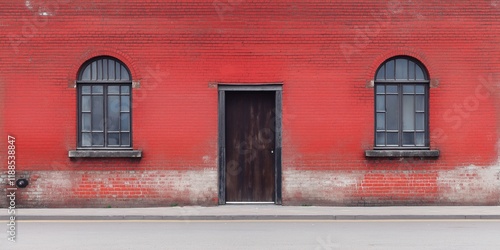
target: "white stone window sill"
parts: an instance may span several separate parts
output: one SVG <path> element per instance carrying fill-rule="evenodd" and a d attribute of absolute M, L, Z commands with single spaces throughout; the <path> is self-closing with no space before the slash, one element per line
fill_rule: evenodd
<path fill-rule="evenodd" d="M 440 150 L 404 150 L 388 149 L 386 150 L 365 150 L 365 156 L 368 158 L 399 158 L 410 157 L 431 158 L 438 158 L 440 154 Z"/>
<path fill-rule="evenodd" d="M 142 156 L 142 150 L 123 150 L 125 149 L 112 150 L 108 149 L 104 150 L 93 150 L 83 149 L 79 149 L 77 150 L 69 150 L 68 153 L 68 157 L 71 158 L 141 158 Z"/>

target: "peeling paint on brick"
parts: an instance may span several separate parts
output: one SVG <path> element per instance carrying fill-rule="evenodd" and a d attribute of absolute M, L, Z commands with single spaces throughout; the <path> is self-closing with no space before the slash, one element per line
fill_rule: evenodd
<path fill-rule="evenodd" d="M 173 204 L 192 205 L 196 204 L 215 205 L 217 201 L 217 174 L 216 170 L 188 171 L 146 171 L 135 174 L 131 174 L 126 171 L 117 171 L 113 172 L 103 171 L 91 171 L 87 172 L 77 171 L 73 172 L 67 171 L 39 171 L 30 173 L 39 177 L 30 182 L 30 187 L 19 191 L 19 207 L 104 207 L 108 206 L 119 207 L 166 206 Z"/>
<path fill-rule="evenodd" d="M 485 167 L 472 166 L 461 167 L 451 170 L 443 171 L 439 171 L 438 181 L 439 195 L 439 203 L 463 205 L 496 205 L 500 204 L 500 182 L 499 177 L 500 169 L 500 165 Z"/>
<path fill-rule="evenodd" d="M 350 203 L 350 198 L 357 190 L 364 176 L 362 172 L 322 171 L 292 170 L 288 170 L 283 173 L 283 204 L 288 205 L 331 204 L 339 204 Z"/>

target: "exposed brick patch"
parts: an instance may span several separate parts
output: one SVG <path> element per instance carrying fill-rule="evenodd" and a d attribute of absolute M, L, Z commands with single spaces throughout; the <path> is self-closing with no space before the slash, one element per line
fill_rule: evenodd
<path fill-rule="evenodd" d="M 215 171 L 204 170 L 200 171 L 157 171 L 35 171 L 30 174 L 30 185 L 25 189 L 19 189 L 17 200 L 19 207 L 137 207 L 183 205 L 217 205 L 217 176 Z"/>

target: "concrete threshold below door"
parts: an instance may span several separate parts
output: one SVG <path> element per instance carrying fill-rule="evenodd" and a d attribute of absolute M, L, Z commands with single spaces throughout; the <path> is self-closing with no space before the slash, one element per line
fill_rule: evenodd
<path fill-rule="evenodd" d="M 226 205 L 273 205 L 276 203 L 272 201 L 266 202 L 265 201 L 261 202 L 243 201 L 233 201 L 231 202 L 226 202 Z"/>

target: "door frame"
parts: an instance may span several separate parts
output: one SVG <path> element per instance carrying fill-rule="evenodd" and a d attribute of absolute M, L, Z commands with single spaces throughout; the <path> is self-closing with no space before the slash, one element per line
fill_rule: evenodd
<path fill-rule="evenodd" d="M 282 83 L 271 83 L 267 84 L 238 85 L 232 84 L 218 84 L 218 159 L 219 177 L 218 204 L 221 205 L 226 204 L 226 200 L 225 196 L 226 192 L 226 156 L 225 146 L 226 141 L 225 128 L 225 116 L 226 92 L 243 91 L 264 91 L 275 92 L 275 155 L 274 163 L 275 171 L 275 189 L 274 193 L 275 199 L 274 204 L 281 205 L 282 203 L 282 149 L 281 141 L 282 133 Z"/>

